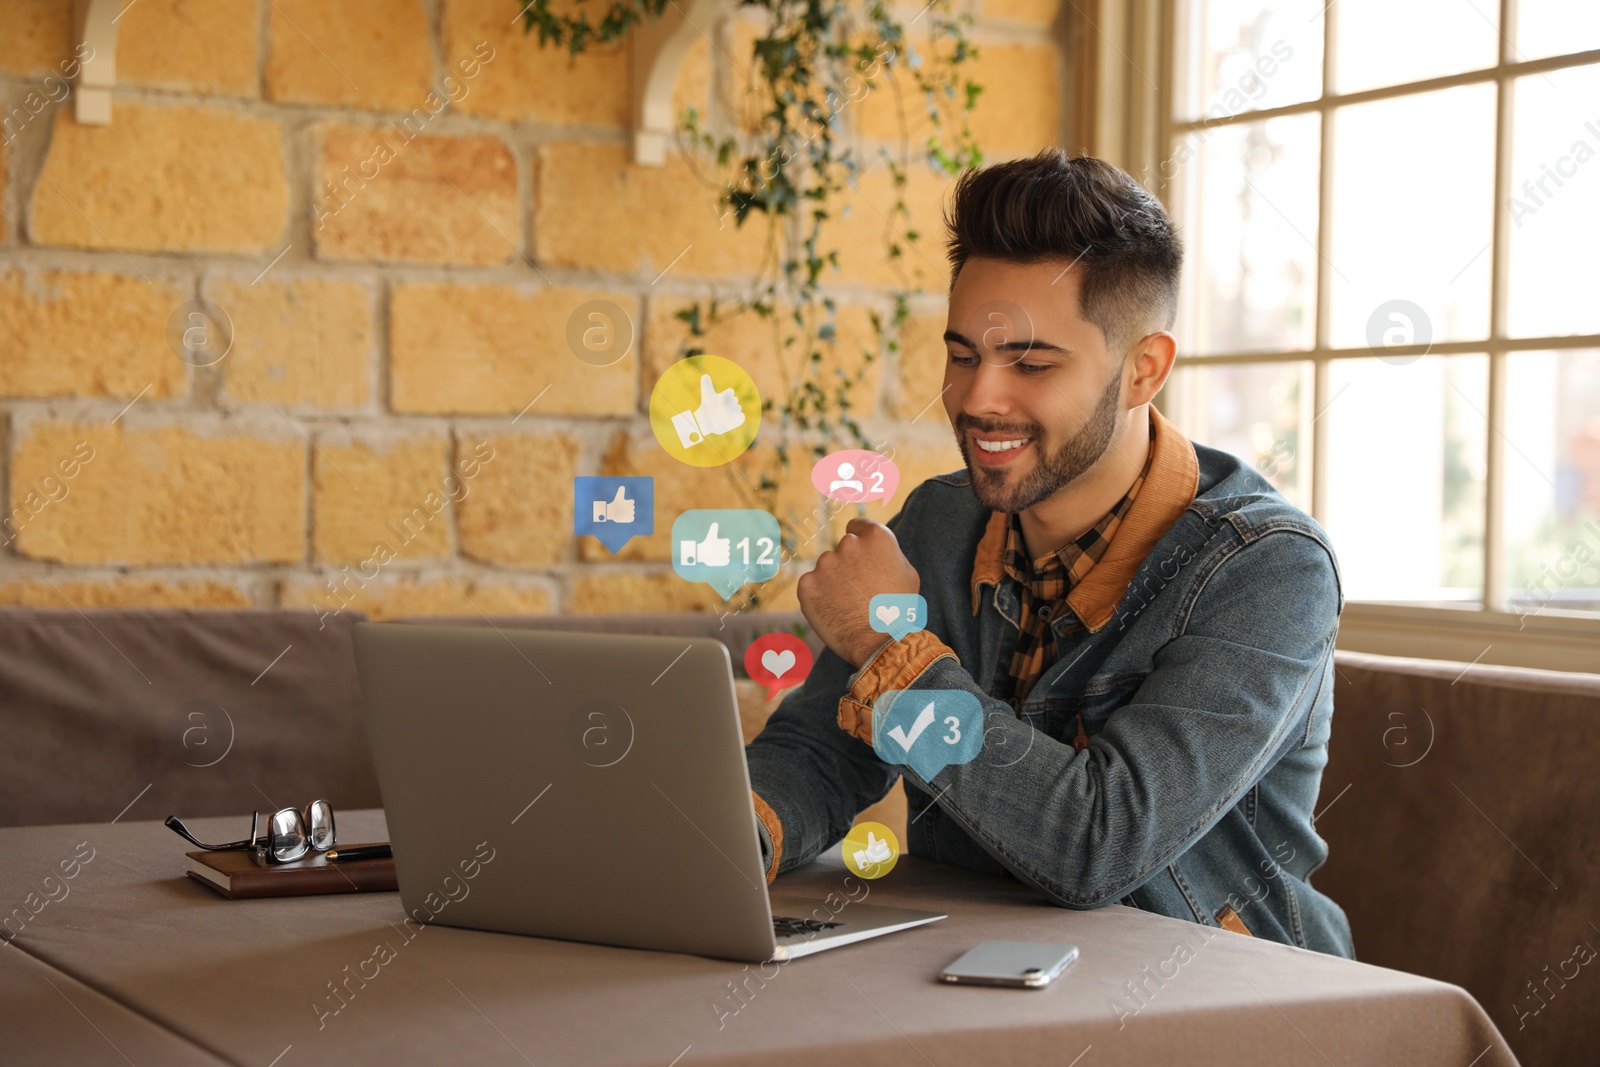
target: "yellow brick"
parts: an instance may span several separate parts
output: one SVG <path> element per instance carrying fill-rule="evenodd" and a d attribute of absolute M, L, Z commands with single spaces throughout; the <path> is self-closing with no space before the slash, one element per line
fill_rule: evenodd
<path fill-rule="evenodd" d="M 71 55 L 72 15 L 72 0 L 5 0 L 0 6 L 0 69 L 8 73 L 25 76 L 41 75 L 57 70 L 60 62 Z"/>
<path fill-rule="evenodd" d="M 57 110 L 53 137 L 33 199 L 30 230 L 36 243 L 122 251 L 206 251 L 248 254 L 279 250 L 283 236 L 288 199 L 281 126 L 276 120 L 247 118 L 228 111 L 188 106 L 154 106 L 119 100 L 110 126 L 78 125 L 69 106 Z"/>
<path fill-rule="evenodd" d="M 971 79 L 984 87 L 971 116 L 971 131 L 989 159 L 1030 155 L 1059 142 L 1061 134 L 1062 60 L 1059 50 L 1051 45 L 984 44 Z"/>
<path fill-rule="evenodd" d="M 748 449 L 732 462 L 719 467 L 694 467 L 671 457 L 650 435 L 617 435 L 600 463 L 600 473 L 612 477 L 653 477 L 656 506 L 653 535 L 632 538 L 615 557 L 594 537 L 579 537 L 579 555 L 586 560 L 672 560 L 672 525 L 685 511 L 697 509 L 763 509 L 765 505 L 757 493 L 764 472 L 780 484 L 774 513 L 782 522 L 801 523 L 818 508 L 818 494 L 811 487 L 810 456 L 797 450 L 794 465 L 783 475 L 773 452 L 759 445 Z"/>
<path fill-rule="evenodd" d="M 981 13 L 984 18 L 1000 19 L 1035 26 L 1051 26 L 1060 8 L 1061 0 L 983 0 Z"/>
<path fill-rule="evenodd" d="M 365 610 L 375 619 L 415 616 L 458 615 L 476 616 L 480 613 L 490 616 L 548 614 L 553 606 L 550 591 L 540 586 L 515 586 L 502 580 L 476 581 L 452 579 L 454 585 L 447 581 L 408 583 L 395 582 L 383 589 L 380 594 Z"/>
<path fill-rule="evenodd" d="M 736 225 L 731 213 L 720 219 L 719 186 L 696 175 L 680 157 L 671 154 L 663 168 L 632 165 L 625 145 L 557 142 L 540 147 L 536 162 L 534 232 L 537 261 L 555 265 L 635 272 L 652 279 L 669 268 L 667 279 L 698 274 L 746 274 L 759 268 L 768 235 L 764 219 L 752 217 L 744 226 Z"/>
<path fill-rule="evenodd" d="M 834 397 L 839 369 L 852 377 L 865 366 L 867 373 L 850 391 L 851 411 L 857 419 L 869 417 L 876 411 L 876 398 L 881 378 L 882 354 L 871 320 L 871 309 L 861 305 L 841 305 L 837 310 L 835 342 L 818 344 L 825 357 L 821 364 L 813 364 L 787 307 L 780 307 L 774 317 L 764 318 L 752 311 L 742 312 L 699 337 L 692 337 L 687 324 L 674 317 L 678 311 L 694 304 L 692 298 L 666 297 L 651 299 L 646 333 L 644 383 L 651 390 L 661 374 L 680 358 L 685 344 L 735 361 L 751 375 L 762 397 L 782 406 L 787 392 L 786 382 L 798 391 L 805 380 L 815 381 Z M 782 349 L 782 337 L 795 337 L 794 344 Z M 865 357 L 869 350 L 877 356 L 869 366 Z M 775 324 L 782 334 L 774 334 Z"/>
<path fill-rule="evenodd" d="M 866 505 L 845 503 L 820 497 L 818 506 L 806 515 L 792 519 L 797 545 L 795 557 L 804 560 L 813 559 L 835 546 L 850 520 L 859 516 L 884 523 L 898 511 L 902 493 L 898 491 L 888 507 L 879 502 Z"/>
<path fill-rule="evenodd" d="M 770 108 L 772 99 L 756 69 L 753 48 L 757 39 L 767 33 L 763 22 L 754 17 L 736 17 L 731 20 L 731 72 L 722 80 L 721 106 L 724 113 L 730 116 L 743 133 L 757 133 L 762 128 L 761 115 Z"/>
<path fill-rule="evenodd" d="M 895 392 L 888 411 L 897 418 L 905 420 L 917 419 L 919 424 L 939 425 L 948 422 L 942 402 L 944 372 L 949 359 L 943 337 L 949 317 L 942 310 L 936 313 L 912 313 L 902 327 L 895 376 Z"/>
<path fill-rule="evenodd" d="M 697 38 L 686 53 L 680 66 L 674 90 L 672 113 L 674 124 L 687 107 L 693 106 L 698 112 L 703 124 L 710 105 L 711 67 L 709 42 L 704 38 Z"/>
<path fill-rule="evenodd" d="M 133 397 L 150 385 L 146 398 L 176 397 L 188 391 L 188 367 L 167 347 L 167 325 L 170 314 L 188 299 L 188 294 L 160 279 L 149 284 L 134 275 L 40 271 L 30 276 L 14 269 L 0 275 L 0 396 L 93 396 Z"/>
<path fill-rule="evenodd" d="M 20 579 L 0 584 L 0 605 L 52 608 L 118 608 L 141 607 L 181 608 L 246 608 L 254 606 L 251 598 L 235 584 L 213 580 L 175 581 L 130 578 L 111 580 L 45 580 Z"/>
<path fill-rule="evenodd" d="M 14 545 L 22 555 L 71 563 L 198 564 L 295 562 L 304 558 L 305 498 L 305 447 L 300 440 L 239 436 L 203 436 L 179 427 L 127 430 L 119 425 L 85 425 L 53 420 L 28 428 L 15 446 L 11 464 L 11 517 L 27 516 Z M 84 455 L 91 450 L 73 478 L 63 478 L 59 462 Z M 29 511 L 53 494 L 61 499 Z M 45 481 L 53 475 L 63 492 Z"/>
<path fill-rule="evenodd" d="M 258 22 L 258 0 L 142 0 L 124 9 L 117 26 L 116 66 L 119 85 L 123 83 L 210 94 L 250 97 L 259 96 L 257 68 Z"/>
<path fill-rule="evenodd" d="M 987 160 L 1032 154 L 1060 140 L 1060 52 L 1050 45 L 983 43 L 976 59 L 964 63 L 965 76 L 984 88 L 969 119 L 971 133 L 981 147 Z M 877 79 L 874 89 L 849 108 L 856 130 L 866 138 L 898 143 L 904 133 L 912 146 L 921 145 L 933 130 L 922 96 L 905 70 L 898 70 L 898 105 L 896 101 L 896 85 L 886 78 Z M 959 122 L 959 113 L 952 102 L 942 110 L 945 124 Z M 955 130 L 946 128 L 942 139 L 948 148 L 953 146 Z M 917 52 L 931 61 L 925 41 L 916 41 Z M 936 51 L 948 55 L 947 42 Z"/>
<path fill-rule="evenodd" d="M 748 481 L 741 480 L 741 486 L 747 490 L 752 483 L 759 486 L 764 477 L 777 483 L 778 487 L 771 511 L 778 518 L 786 541 L 797 558 L 812 558 L 827 545 L 813 534 L 826 525 L 831 509 L 812 484 L 810 472 L 816 460 L 808 445 L 795 439 L 791 444 L 789 466 L 782 466 L 775 450 L 769 445 L 759 445 L 748 450 L 729 465 L 743 471 Z M 846 447 L 843 441 L 834 444 L 830 450 Z M 754 502 L 742 506 L 757 506 Z"/>
<path fill-rule="evenodd" d="M 316 181 L 313 234 L 317 254 L 321 259 L 484 264 L 504 263 L 520 254 L 516 163 L 506 143 L 492 135 L 452 136 L 422 133 L 425 125 L 368 127 L 332 124 L 323 127 Z"/>
<path fill-rule="evenodd" d="M 54 102 L 65 98 L 71 87 L 64 75 L 52 72 L 44 76 L 44 80 L 36 85 L 23 85 L 0 108 L 0 136 L 7 142 L 13 142 L 34 127 L 43 128 L 50 120 L 50 115 L 59 106 Z"/>
<path fill-rule="evenodd" d="M 571 582 L 566 600 L 566 612 L 573 614 L 604 614 L 654 612 L 718 612 L 729 610 L 724 601 L 704 583 L 688 583 L 669 570 L 643 573 L 596 567 L 577 575 Z"/>
<path fill-rule="evenodd" d="M 517 286 L 486 284 L 416 283 L 395 285 L 390 306 L 390 404 L 398 412 L 483 413 L 518 414 L 537 398 L 532 414 L 628 415 L 636 410 L 639 321 L 636 298 L 624 293 L 556 287 L 528 292 Z M 635 337 L 630 353 L 603 368 L 579 360 L 568 346 L 568 323 L 590 301 L 606 301 L 623 311 Z"/>
<path fill-rule="evenodd" d="M 788 567 L 765 583 L 746 585 L 725 601 L 705 583 L 689 583 L 670 571 L 641 572 L 598 565 L 587 567 L 571 580 L 565 610 L 572 614 L 603 614 L 645 612 L 706 612 L 736 614 L 748 612 L 789 612 L 800 610 L 794 589 L 800 572 Z"/>
<path fill-rule="evenodd" d="M 238 403 L 345 410 L 364 408 L 370 400 L 373 359 L 372 293 L 358 282 L 312 278 L 268 278 L 252 283 L 245 278 L 206 282 L 205 295 L 228 314 L 233 324 L 233 345 L 219 365 L 226 378 L 225 396 Z"/>
<path fill-rule="evenodd" d="M 646 612 L 707 612 L 737 614 L 748 612 L 789 612 L 800 610 L 795 592 L 799 571 L 786 567 L 775 577 L 763 583 L 746 585 L 726 601 L 704 584 L 687 582 L 670 571 L 639 572 L 600 565 L 585 568 L 571 581 L 565 610 L 572 614 L 600 614 Z"/>
<path fill-rule="evenodd" d="M 290 102 L 338 104 L 375 110 L 407 110 L 422 103 L 435 75 L 430 46 L 431 32 L 422 3 L 390 0 L 342 0 L 338 4 L 317 0 L 272 0 L 268 12 L 268 43 L 264 82 L 266 99 Z"/>
<path fill-rule="evenodd" d="M 318 561 L 363 564 L 362 572 L 373 572 L 395 558 L 411 561 L 448 557 L 451 546 L 449 526 L 452 496 L 470 495 L 474 483 L 448 474 L 449 442 L 443 437 L 430 435 L 372 444 L 357 442 L 342 446 L 318 441 L 314 454 L 313 553 Z"/>
<path fill-rule="evenodd" d="M 945 232 L 940 216 L 952 181 L 924 165 L 915 164 L 907 171 L 907 184 L 903 194 L 896 191 L 886 167 L 879 165 L 863 170 L 854 189 L 847 189 L 839 199 L 838 216 L 824 225 L 819 239 L 821 250 L 839 250 L 840 274 L 826 271 L 823 280 L 907 287 L 918 285 L 935 292 L 947 291 L 949 270 L 944 257 Z M 895 211 L 896 198 L 903 196 L 910 214 L 910 221 Z M 891 241 L 902 247 L 898 260 L 890 255 Z M 914 242 L 907 236 L 914 231 L 919 235 Z"/>
<path fill-rule="evenodd" d="M 507 120 L 626 127 L 629 116 L 628 89 L 630 75 L 629 42 L 590 45 L 583 54 L 573 58 L 564 46 L 541 46 L 537 33 L 524 34 L 523 20 L 507 17 L 507 4 L 497 0 L 453 0 L 445 6 L 442 18 L 442 48 L 446 69 L 456 77 L 473 68 L 460 65 L 482 59 L 477 77 L 463 81 L 465 92 L 456 106 L 463 113 Z M 556 3 L 550 9 L 557 13 L 587 12 L 593 21 L 604 9 Z"/>
<path fill-rule="evenodd" d="M 375 620 L 429 616 L 477 616 L 478 611 L 491 616 L 548 614 L 553 606 L 549 590 L 541 586 L 517 584 L 501 579 L 485 580 L 456 577 L 425 580 L 409 576 L 381 576 L 365 583 L 350 578 L 353 570 L 330 573 L 326 578 L 296 577 L 282 583 L 279 600 L 282 606 L 336 612 L 344 608 L 365 614 Z"/>
<path fill-rule="evenodd" d="M 696 467 L 680 462 L 660 448 L 653 436 L 646 433 L 639 435 L 619 434 L 614 438 L 602 460 L 599 474 L 606 476 L 652 478 L 655 504 L 652 535 L 633 537 L 615 557 L 593 536 L 579 538 L 580 556 L 587 560 L 603 561 L 611 559 L 671 561 L 670 533 L 673 522 L 686 511 L 699 508 L 732 508 L 744 506 L 730 468 L 723 467 Z"/>
<path fill-rule="evenodd" d="M 484 464 L 468 496 L 458 506 L 458 524 L 461 554 L 478 560 L 512 566 L 550 564 L 566 558 L 573 528 L 572 505 L 573 482 L 582 445 L 574 436 L 558 433 L 510 433 L 490 436 L 487 443 L 493 449 L 492 458 Z"/>
<path fill-rule="evenodd" d="M 800 610 L 796 592 L 796 586 L 800 571 L 794 568 L 785 568 L 778 575 L 764 583 L 746 586 L 727 607 L 737 608 L 744 612 L 787 612 Z"/>
<path fill-rule="evenodd" d="M 730 60 L 732 69 L 722 82 L 723 91 L 720 95 L 722 107 L 744 133 L 759 134 L 764 128 L 764 116 L 773 109 L 773 97 L 764 76 L 760 73 L 754 51 L 755 44 L 771 32 L 769 17 L 763 12 L 734 17 L 732 23 Z M 812 87 L 809 97 L 819 108 L 827 109 L 828 103 L 827 86 L 820 83 Z M 798 124 L 803 121 L 800 103 L 791 104 L 791 120 Z M 865 38 L 857 37 L 852 47 L 865 42 Z M 785 26 L 778 32 L 785 35 L 793 30 Z"/>

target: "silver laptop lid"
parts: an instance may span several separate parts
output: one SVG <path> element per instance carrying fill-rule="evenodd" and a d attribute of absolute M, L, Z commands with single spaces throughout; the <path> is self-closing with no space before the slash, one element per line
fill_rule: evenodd
<path fill-rule="evenodd" d="M 353 635 L 367 725 L 395 857 L 401 900 L 408 916 L 456 926 L 749 960 L 766 960 L 775 946 L 728 651 L 716 639 L 358 622 Z"/>

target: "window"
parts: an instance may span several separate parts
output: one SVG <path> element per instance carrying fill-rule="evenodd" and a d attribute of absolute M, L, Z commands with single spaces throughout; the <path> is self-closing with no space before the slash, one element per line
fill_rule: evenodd
<path fill-rule="evenodd" d="M 1189 244 L 1177 332 L 1181 352 L 1163 408 L 1194 440 L 1238 454 L 1328 529 L 1339 555 L 1348 599 L 1519 616 L 1600 616 L 1600 112 L 1600 5 L 1590 0 L 1338 0 L 1197 0 L 1167 5 L 1171 99 L 1159 119 L 1162 160 L 1150 183 L 1167 201 Z"/>

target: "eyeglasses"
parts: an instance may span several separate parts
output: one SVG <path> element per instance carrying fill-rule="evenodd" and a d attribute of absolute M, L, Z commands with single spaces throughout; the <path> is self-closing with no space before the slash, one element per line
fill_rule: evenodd
<path fill-rule="evenodd" d="M 165 825 L 201 849 L 214 851 L 235 850 L 255 851 L 257 863 L 270 864 L 289 863 L 303 858 L 313 851 L 323 852 L 333 848 L 335 841 L 335 827 L 333 809 L 327 800 L 319 799 L 311 802 L 302 809 L 287 807 L 267 815 L 265 835 L 261 829 L 262 811 L 253 812 L 251 834 L 248 839 L 224 844 L 207 844 L 195 837 L 175 815 L 165 819 Z"/>

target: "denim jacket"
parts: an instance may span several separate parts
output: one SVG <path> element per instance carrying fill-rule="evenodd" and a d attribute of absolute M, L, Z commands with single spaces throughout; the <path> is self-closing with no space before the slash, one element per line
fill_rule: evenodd
<path fill-rule="evenodd" d="M 1354 952 L 1343 909 L 1309 884 L 1328 852 L 1312 823 L 1331 724 L 1334 641 L 1344 596 L 1326 532 L 1233 455 L 1191 443 L 1152 407 L 1156 432 L 1150 479 L 1104 558 L 1077 585 L 1049 624 L 1059 653 L 1019 710 L 992 695 L 1018 633 L 1019 586 L 979 555 L 1000 528 L 972 493 L 966 470 L 931 478 L 912 492 L 889 525 L 919 576 L 928 611 L 926 629 L 880 647 L 857 671 L 831 651 L 823 651 L 803 685 L 790 692 L 746 751 L 768 880 L 839 844 L 859 811 L 883 798 L 902 775 L 908 785 L 908 853 L 983 871 L 1011 874 L 1062 908 L 1090 909 L 1114 902 L 1349 958 Z M 869 722 L 872 699 L 886 690 L 967 690 L 983 704 L 984 743 L 976 758 L 923 779 L 910 766 L 883 762 L 850 719 Z M 1162 512 L 1160 491 L 1186 479 L 1189 486 Z M 1072 745 L 1080 715 L 1090 743 L 1081 752 Z"/>

